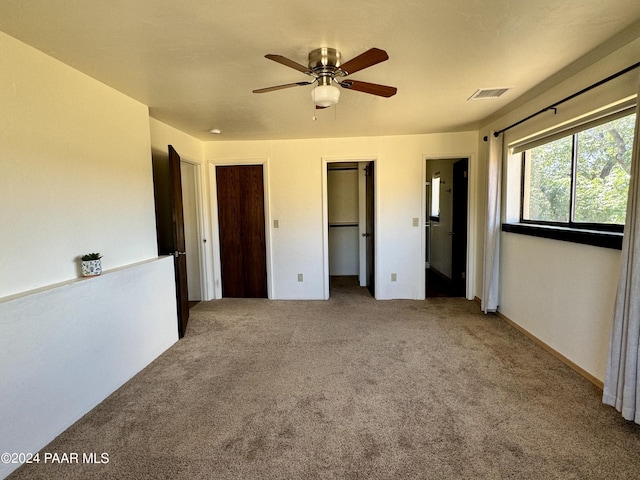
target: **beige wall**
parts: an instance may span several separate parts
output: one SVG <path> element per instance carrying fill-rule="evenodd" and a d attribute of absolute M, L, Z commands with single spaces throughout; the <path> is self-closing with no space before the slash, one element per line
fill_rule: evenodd
<path fill-rule="evenodd" d="M 152 151 L 154 155 L 161 155 L 168 156 L 168 145 L 172 145 L 180 155 L 182 160 L 197 164 L 202 164 L 203 160 L 204 142 L 197 139 L 175 128 L 165 124 L 153 118 L 149 118 L 149 123 Z"/>
<path fill-rule="evenodd" d="M 173 266 L 172 258 L 157 259 L 156 235 L 148 117 L 148 107 L 0 32 L 0 205 L 0 392 L 1 451 L 36 452 L 148 364 L 178 339 Z M 105 272 L 98 278 L 80 279 L 78 256 L 92 252 L 102 252 Z M 0 465 L 0 478 L 11 472 L 18 464 Z"/>
<path fill-rule="evenodd" d="M 499 311 L 517 324 L 598 379 L 603 380 L 604 376 L 615 293 L 617 287 L 620 251 L 509 233 L 502 233 L 501 238 Z M 479 143 L 479 165 L 482 177 L 486 176 L 486 143 L 480 139 L 494 129 L 501 129 L 598 81 L 637 62 L 640 54 L 640 38 L 628 39 L 628 32 L 602 47 L 589 58 L 582 59 L 538 88 L 537 95 L 529 95 L 527 101 L 520 101 L 521 105 L 504 112 L 481 129 Z M 504 137 L 507 144 L 518 139 L 626 97 L 637 92 L 638 69 L 631 73 L 559 107 L 557 114 L 548 112 L 508 132 Z M 503 220 L 508 195 L 519 195 L 519 188 L 514 188 L 513 181 L 520 182 L 517 175 L 503 186 L 503 193 L 508 191 L 503 204 Z M 480 207 L 477 213 L 481 226 L 485 219 L 484 202 L 477 202 Z M 480 198 L 485 198 L 485 184 L 482 180 Z M 481 276 L 477 276 L 477 291 L 481 292 Z M 504 179 L 510 179 L 508 168 Z M 482 261 L 482 255 L 478 255 L 478 262 Z"/>
<path fill-rule="evenodd" d="M 0 32 L 0 103 L 2 110 L 0 117 L 0 238 L 0 297 L 79 277 L 77 256 L 98 251 L 104 255 L 103 268 L 109 269 L 157 256 L 147 107 L 75 70 Z"/>
<path fill-rule="evenodd" d="M 244 142 L 209 142 L 205 144 L 204 157 L 212 173 L 217 164 L 264 162 L 267 175 L 269 256 L 271 269 L 273 298 L 326 298 L 327 292 L 325 281 L 327 268 L 324 236 L 323 171 L 328 161 L 355 161 L 376 160 L 376 205 L 377 215 L 376 238 L 376 279 L 377 297 L 381 299 L 401 298 L 412 299 L 424 298 L 424 213 L 423 184 L 426 156 L 469 156 L 471 160 L 470 172 L 471 178 L 470 189 L 474 189 L 475 161 L 477 145 L 477 132 L 456 133 L 423 135 Z M 304 282 L 297 282 L 297 273 L 304 273 Z M 215 211 L 215 195 L 211 194 L 212 211 Z M 397 282 L 391 282 L 391 273 L 397 273 Z M 271 228 L 276 218 L 280 225 L 278 229 Z M 413 218 L 419 218 L 419 226 L 413 227 Z M 469 243 L 473 247 L 473 234 Z"/>

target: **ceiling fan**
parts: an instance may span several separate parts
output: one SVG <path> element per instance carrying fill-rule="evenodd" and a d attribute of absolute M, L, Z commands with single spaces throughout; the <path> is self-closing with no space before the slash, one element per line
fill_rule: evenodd
<path fill-rule="evenodd" d="M 342 79 L 345 77 L 361 70 L 385 61 L 389 58 L 385 51 L 377 48 L 370 49 L 345 63 L 341 63 L 341 54 L 339 50 L 332 48 L 319 48 L 310 52 L 308 56 L 308 67 L 280 55 L 269 54 L 265 55 L 266 58 L 294 69 L 312 77 L 312 81 L 304 81 L 253 90 L 253 93 L 264 93 L 287 88 L 317 84 L 311 92 L 316 108 L 326 108 L 334 105 L 339 101 L 340 91 L 335 84 L 343 88 L 384 97 L 390 97 L 396 94 L 398 88 L 354 80 Z"/>

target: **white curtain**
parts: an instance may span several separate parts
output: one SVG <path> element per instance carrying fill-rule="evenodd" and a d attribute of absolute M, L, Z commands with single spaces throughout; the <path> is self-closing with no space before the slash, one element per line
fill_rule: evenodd
<path fill-rule="evenodd" d="M 488 140 L 487 181 L 487 205 L 484 238 L 483 281 L 481 303 L 481 309 L 485 313 L 497 311 L 498 301 L 499 269 L 499 245 L 501 226 L 501 194 L 502 172 L 503 140 L 502 133 L 497 138 L 492 131 Z"/>
<path fill-rule="evenodd" d="M 625 419 L 640 423 L 640 379 L 639 375 L 640 355 L 640 228 L 639 220 L 640 204 L 640 106 L 636 106 L 636 119 L 627 210 L 621 256 L 621 269 L 615 306 L 614 321 L 610 339 L 609 353 L 603 393 L 603 402 L 616 408 Z"/>

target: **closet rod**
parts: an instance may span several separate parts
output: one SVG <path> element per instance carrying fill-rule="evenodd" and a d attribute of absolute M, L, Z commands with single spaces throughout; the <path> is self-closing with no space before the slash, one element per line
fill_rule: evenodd
<path fill-rule="evenodd" d="M 525 118 L 498 131 L 494 132 L 494 137 L 498 137 L 502 133 L 531 119 L 541 114 L 550 110 L 554 110 L 554 114 L 558 106 L 580 95 L 614 79 L 631 71 L 639 67 L 640 67 L 640 62 L 638 62 L 620 71 L 613 74 L 608 77 L 593 84 L 557 102 L 532 114 Z M 485 142 L 488 140 L 488 135 L 483 138 Z"/>

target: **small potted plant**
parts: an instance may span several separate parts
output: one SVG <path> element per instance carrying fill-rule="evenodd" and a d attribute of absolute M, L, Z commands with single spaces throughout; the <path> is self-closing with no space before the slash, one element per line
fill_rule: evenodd
<path fill-rule="evenodd" d="M 82 256 L 82 276 L 96 276 L 101 274 L 102 270 L 101 260 L 102 256 L 100 253 L 90 253 Z"/>

